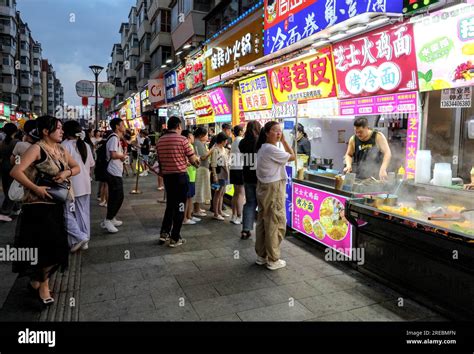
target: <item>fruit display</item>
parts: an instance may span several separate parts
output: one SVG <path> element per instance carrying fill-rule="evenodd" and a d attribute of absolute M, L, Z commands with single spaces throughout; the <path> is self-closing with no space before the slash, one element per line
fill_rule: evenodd
<path fill-rule="evenodd" d="M 474 65 L 470 60 L 457 66 L 454 72 L 454 81 L 458 80 L 471 81 L 474 76 Z"/>

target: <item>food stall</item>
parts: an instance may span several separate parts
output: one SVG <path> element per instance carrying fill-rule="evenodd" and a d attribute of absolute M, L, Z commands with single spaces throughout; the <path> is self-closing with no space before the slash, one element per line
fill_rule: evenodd
<path fill-rule="evenodd" d="M 396 192 L 389 197 L 383 194 L 375 195 L 370 198 L 356 198 L 349 200 L 344 214 L 356 230 L 356 247 L 365 250 L 364 264 L 356 267 L 362 272 L 372 276 L 451 318 L 472 320 L 474 313 L 474 174 L 473 166 L 474 144 L 472 93 L 470 86 L 474 84 L 469 66 L 473 56 L 474 36 L 462 28 L 474 17 L 473 5 L 463 4 L 454 11 L 447 9 L 433 13 L 419 21 L 413 19 L 417 59 L 418 77 L 422 94 L 423 110 L 420 121 L 409 119 L 407 139 L 407 173 L 414 174 L 414 179 L 404 180 Z M 417 139 L 410 139 L 417 129 Z M 409 154 L 413 153 L 418 156 L 413 160 Z"/>

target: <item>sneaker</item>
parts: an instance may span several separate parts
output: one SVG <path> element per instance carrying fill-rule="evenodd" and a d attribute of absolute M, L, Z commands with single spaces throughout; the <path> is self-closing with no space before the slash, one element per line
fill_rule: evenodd
<path fill-rule="evenodd" d="M 141 174 L 138 176 L 143 177 L 148 176 L 148 172 L 144 171 L 146 172 L 139 173 Z"/>
<path fill-rule="evenodd" d="M 104 201 L 104 202 L 99 203 L 99 206 L 103 207 L 107 207 L 107 202 Z"/>
<path fill-rule="evenodd" d="M 232 223 L 236 225 L 240 225 L 241 223 L 239 218 L 237 217 L 231 217 L 233 218 L 229 221 Z"/>
<path fill-rule="evenodd" d="M 193 217 L 194 216 L 204 217 L 207 216 L 206 212 L 200 211 L 202 212 L 197 213 L 193 213 Z"/>
<path fill-rule="evenodd" d="M 219 215 L 218 216 L 214 216 L 213 219 L 221 221 L 224 221 L 225 219 L 223 216 Z"/>
<path fill-rule="evenodd" d="M 201 219 L 196 217 L 192 217 L 191 221 L 192 220 L 196 222 L 200 222 L 201 220 Z"/>
<path fill-rule="evenodd" d="M 163 191 L 164 189 L 164 187 L 158 187 L 157 190 L 159 191 Z"/>
<path fill-rule="evenodd" d="M 113 224 L 111 220 L 104 220 L 102 224 L 101 223 L 102 228 L 106 229 L 109 233 L 115 233 L 119 231 Z"/>
<path fill-rule="evenodd" d="M 114 217 L 111 221 L 114 226 L 117 227 L 122 226 L 123 222 L 115 218 Z"/>
<path fill-rule="evenodd" d="M 185 221 L 184 220 L 183 225 L 193 225 L 197 223 L 191 219 L 189 219 Z"/>
<path fill-rule="evenodd" d="M 83 245 L 87 243 L 87 242 L 88 241 L 85 240 L 81 241 L 75 244 L 71 247 L 71 253 L 75 253 L 76 252 L 83 247 Z"/>
<path fill-rule="evenodd" d="M 81 250 L 87 250 L 89 248 L 88 245 L 88 241 L 87 241 L 82 245 Z"/>
<path fill-rule="evenodd" d="M 255 263 L 258 265 L 263 265 L 267 264 L 267 259 L 259 256 L 257 256 L 257 259 Z"/>
<path fill-rule="evenodd" d="M 170 240 L 169 247 L 174 248 L 182 245 L 187 242 L 186 241 L 186 240 L 181 238 L 181 239 L 177 240 L 179 241 Z"/>
<path fill-rule="evenodd" d="M 267 264 L 267 269 L 271 270 L 275 270 L 286 267 L 286 261 L 280 259 L 274 262 L 268 261 Z"/>
<path fill-rule="evenodd" d="M 229 217 L 230 215 L 223 212 L 222 211 L 221 216 L 225 217 Z"/>
<path fill-rule="evenodd" d="M 100 197 L 99 197 L 97 197 L 97 201 L 99 201 L 100 203 L 101 199 Z"/>
<path fill-rule="evenodd" d="M 13 221 L 11 220 L 13 219 L 8 216 L 1 214 L 0 215 L 0 221 L 9 222 Z"/>
<path fill-rule="evenodd" d="M 167 233 L 161 233 L 160 236 L 158 244 L 161 245 L 168 241 L 170 239 L 170 235 Z"/>

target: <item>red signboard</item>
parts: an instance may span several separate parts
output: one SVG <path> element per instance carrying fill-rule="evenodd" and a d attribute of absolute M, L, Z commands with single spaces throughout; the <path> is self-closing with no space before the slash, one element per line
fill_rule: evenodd
<path fill-rule="evenodd" d="M 408 23 L 384 27 L 375 31 L 336 44 L 333 48 L 333 52 L 340 98 L 347 98 L 385 94 L 396 92 L 413 91 L 418 89 L 418 78 L 416 64 L 416 53 L 414 44 L 413 25 Z"/>
<path fill-rule="evenodd" d="M 291 16 L 318 1 L 319 0 L 264 0 L 265 11 L 265 15 L 264 28 L 267 29 L 284 20 L 285 20 L 285 28 L 291 20 L 290 21 Z"/>

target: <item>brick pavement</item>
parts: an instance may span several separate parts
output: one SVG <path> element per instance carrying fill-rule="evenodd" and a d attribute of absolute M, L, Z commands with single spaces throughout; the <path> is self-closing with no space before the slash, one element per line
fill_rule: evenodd
<path fill-rule="evenodd" d="M 156 179 L 151 175 L 140 180 L 140 186 L 144 194 L 130 195 L 134 182 L 133 178 L 125 178 L 125 202 L 118 217 L 125 222 L 119 233 L 111 235 L 104 232 L 99 225 L 105 214 L 105 209 L 98 206 L 98 202 L 92 197 L 92 237 L 89 250 L 82 251 L 78 306 L 79 321 L 411 321 L 422 320 L 443 321 L 443 317 L 394 291 L 353 270 L 345 264 L 325 261 L 323 251 L 292 236 L 287 237 L 282 244 L 282 256 L 289 266 L 273 272 L 255 264 L 254 239 L 240 241 L 240 226 L 214 220 L 209 216 L 196 225 L 183 226 L 182 235 L 188 243 L 175 249 L 157 245 L 162 217 L 165 205 L 156 201 L 163 198 L 163 192 L 156 191 Z M 25 304 L 25 280 L 16 280 L 9 272 L 9 266 L 0 264 L 2 280 L 0 288 L 0 306 L 9 295 L 0 312 L 0 320 L 40 320 L 39 314 Z M 3 224 L 0 228 L 0 245 L 12 240 L 13 225 Z M 404 306 L 398 307 L 400 297 L 404 299 Z M 55 318 L 42 314 L 41 319 Z"/>

